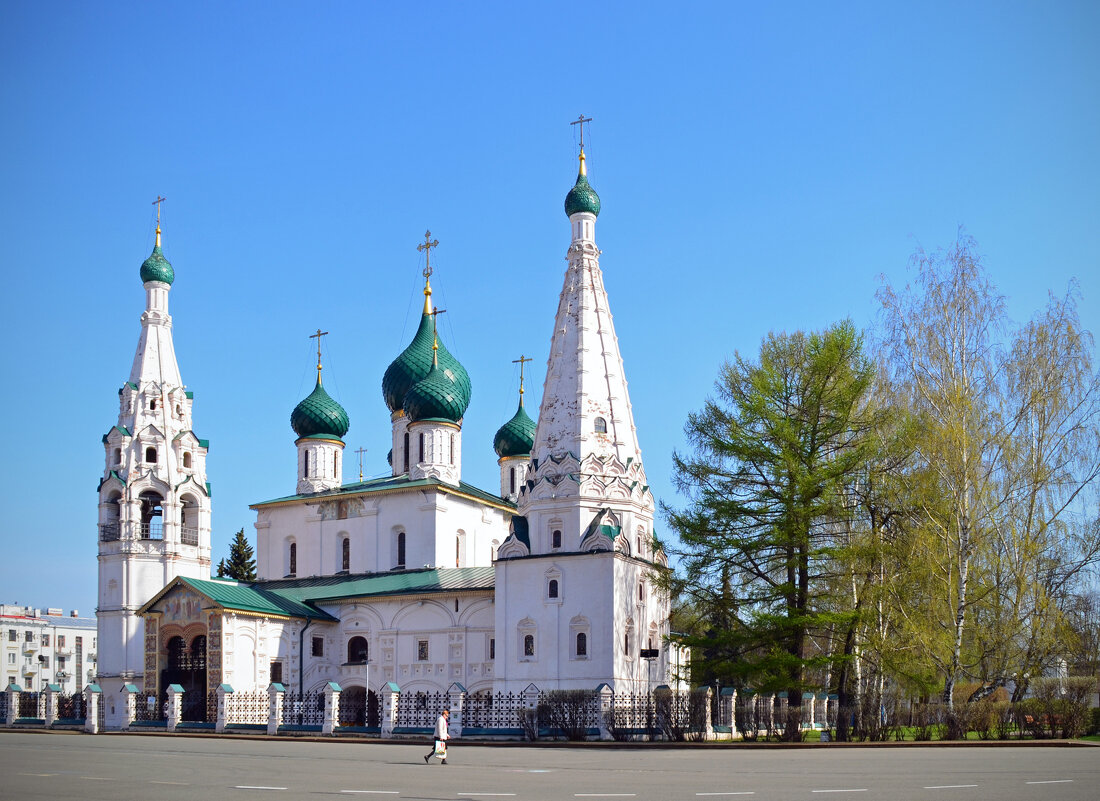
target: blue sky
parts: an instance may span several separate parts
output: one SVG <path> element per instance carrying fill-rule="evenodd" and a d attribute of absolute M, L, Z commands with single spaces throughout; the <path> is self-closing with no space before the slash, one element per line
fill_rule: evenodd
<path fill-rule="evenodd" d="M 104 462 L 100 436 L 117 420 L 117 389 L 127 379 L 145 300 L 137 270 L 153 245 L 153 197 L 164 194 L 164 251 L 177 270 L 171 300 L 178 359 L 194 400 L 195 430 L 211 441 L 215 560 L 239 527 L 254 535 L 248 504 L 294 491 L 296 459 L 288 413 L 312 387 L 311 330 L 326 329 L 326 386 L 350 413 L 349 451 L 366 446 L 366 475 L 384 473 L 389 425 L 379 386 L 384 369 L 411 338 L 419 311 L 422 258 L 415 248 L 428 227 L 442 244 L 432 259 L 443 338 L 471 375 L 475 391 L 464 425 L 464 479 L 490 489 L 499 483 L 491 435 L 514 412 L 517 356 L 535 357 L 528 404 L 537 407 L 569 236 L 562 202 L 576 174 L 575 117 L 594 116 L 587 144 L 591 180 L 604 201 L 597 236 L 648 475 L 657 497 L 675 502 L 669 468 L 687 413 L 703 404 L 722 361 L 736 350 L 753 354 L 767 331 L 819 327 L 846 316 L 865 327 L 875 322 L 880 275 L 901 284 L 913 250 L 950 245 L 960 224 L 974 237 L 1017 322 L 1078 279 L 1085 325 L 1100 328 L 1100 10 L 1092 3 L 560 3 L 8 3 L 0 11 L 0 250 L 4 388 L 0 404 L 10 438 L 0 473 L 6 514 L 0 600 L 94 611 L 96 487 Z"/>

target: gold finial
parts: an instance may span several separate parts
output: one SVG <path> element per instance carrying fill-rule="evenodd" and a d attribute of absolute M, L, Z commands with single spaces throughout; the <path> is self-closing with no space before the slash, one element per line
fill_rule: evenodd
<path fill-rule="evenodd" d="M 155 246 L 158 247 L 161 245 L 161 230 L 160 225 L 161 205 L 166 199 L 166 198 L 158 194 L 157 199 L 151 204 L 157 206 L 157 217 Z"/>
<path fill-rule="evenodd" d="M 579 175 L 586 176 L 586 170 L 583 133 L 584 133 L 584 123 L 590 123 L 592 119 L 581 114 L 577 120 L 571 122 L 570 125 L 580 125 L 580 134 Z"/>
<path fill-rule="evenodd" d="M 359 482 L 362 483 L 363 479 L 363 454 L 367 452 L 367 449 L 361 447 L 354 452 L 359 455 Z"/>
<path fill-rule="evenodd" d="M 329 334 L 329 332 L 323 332 L 318 328 L 315 334 L 311 334 L 309 338 L 317 338 L 317 369 L 318 373 L 317 380 L 318 385 L 322 384 L 321 377 L 322 366 L 321 357 L 321 337 Z"/>
<path fill-rule="evenodd" d="M 524 385 L 524 364 L 533 360 L 521 354 L 520 358 L 511 362 L 520 364 L 519 402 L 521 406 L 523 405 Z"/>
<path fill-rule="evenodd" d="M 425 279 L 425 286 L 424 290 L 425 300 L 424 313 L 429 315 L 432 311 L 430 300 L 431 293 L 430 278 L 433 271 L 430 264 L 430 250 L 435 247 L 439 246 L 439 240 L 432 240 L 430 230 L 426 230 L 425 237 L 425 242 L 418 245 L 416 250 L 425 252 L 426 260 L 426 265 L 423 272 Z"/>

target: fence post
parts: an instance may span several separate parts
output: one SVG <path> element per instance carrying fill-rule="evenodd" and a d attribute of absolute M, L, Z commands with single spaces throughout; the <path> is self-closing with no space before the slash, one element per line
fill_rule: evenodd
<path fill-rule="evenodd" d="M 673 713 L 673 692 L 670 686 L 665 683 L 656 687 L 653 692 L 655 733 L 652 739 L 665 738 L 670 724 L 669 715 Z"/>
<path fill-rule="evenodd" d="M 84 732 L 95 734 L 99 732 L 99 709 L 101 702 L 101 687 L 95 683 L 91 683 L 84 689 L 85 711 L 85 719 Z"/>
<path fill-rule="evenodd" d="M 718 715 L 724 727 L 727 720 L 731 739 L 736 739 L 740 736 L 735 723 L 735 714 L 737 695 L 736 687 L 724 687 L 720 689 L 718 703 Z"/>
<path fill-rule="evenodd" d="M 215 727 L 216 732 L 221 733 L 225 731 L 227 722 L 228 712 L 228 696 L 234 692 L 233 688 L 229 684 L 223 683 L 218 686 L 216 690 L 217 704 L 217 711 Z"/>
<path fill-rule="evenodd" d="M 50 728 L 57 721 L 57 701 L 60 690 L 60 685 L 56 684 L 47 684 L 44 691 L 45 697 L 44 723 L 45 727 Z"/>
<path fill-rule="evenodd" d="M 381 713 L 380 734 L 382 738 L 392 737 L 396 722 L 397 709 L 399 702 L 400 688 L 395 682 L 386 682 L 381 691 L 382 708 Z"/>
<path fill-rule="evenodd" d="M 836 727 L 839 714 L 839 696 L 836 694 L 829 694 L 827 699 L 826 708 L 826 728 L 829 729 Z"/>
<path fill-rule="evenodd" d="M 167 713 L 167 732 L 174 732 L 181 720 L 182 710 L 182 703 L 184 691 L 181 685 L 177 684 L 170 684 L 167 689 L 168 704 Z"/>
<path fill-rule="evenodd" d="M 268 691 L 269 699 L 269 706 L 267 730 L 267 734 L 270 736 L 277 736 L 279 724 L 281 720 L 284 700 L 285 688 L 281 683 L 274 682 L 269 685 Z"/>
<path fill-rule="evenodd" d="M 467 694 L 466 688 L 460 683 L 454 681 L 448 689 L 448 707 L 450 711 L 448 726 L 449 737 L 461 737 L 463 729 L 463 719 Z"/>
<path fill-rule="evenodd" d="M 538 739 L 539 735 L 539 722 L 537 713 L 539 696 L 539 690 L 532 682 L 523 690 L 524 708 L 524 714 L 529 714 L 532 721 L 534 739 Z"/>
<path fill-rule="evenodd" d="M 324 714 L 322 726 L 322 734 L 326 734 L 330 735 L 334 734 L 338 713 L 339 698 L 342 691 L 338 683 L 330 681 L 325 684 L 324 691 L 325 699 L 324 710 Z"/>
<path fill-rule="evenodd" d="M 704 723 L 703 736 L 706 741 L 715 739 L 715 735 L 712 718 L 712 706 L 715 702 L 714 695 L 714 690 L 709 686 L 704 686 L 696 690 L 702 692 L 705 700 L 704 705 Z"/>
<path fill-rule="evenodd" d="M 815 721 L 814 712 L 815 697 L 813 693 L 805 692 L 802 695 L 802 702 L 801 721 L 800 728 L 804 729 L 808 728 L 813 730 Z"/>
<path fill-rule="evenodd" d="M 600 740 L 609 740 L 613 739 L 609 725 L 609 720 L 612 716 L 613 692 L 607 683 L 601 683 L 596 689 L 598 700 L 598 719 L 597 723 L 598 727 Z"/>
<path fill-rule="evenodd" d="M 11 683 L 4 691 L 7 697 L 7 703 L 6 718 L 3 724 L 7 727 L 12 727 L 15 720 L 18 716 L 21 689 L 18 684 Z"/>
<path fill-rule="evenodd" d="M 123 728 L 128 729 L 134 722 L 136 718 L 136 697 L 139 692 L 137 686 L 131 683 L 125 683 L 120 691 L 123 695 L 124 711 L 124 723 Z"/>

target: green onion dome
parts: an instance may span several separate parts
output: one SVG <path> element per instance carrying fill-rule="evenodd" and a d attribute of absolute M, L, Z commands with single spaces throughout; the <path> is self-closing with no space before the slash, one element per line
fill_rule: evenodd
<path fill-rule="evenodd" d="M 404 398 L 403 409 L 410 422 L 430 420 L 438 420 L 457 423 L 461 420 L 469 404 L 468 377 L 463 388 L 456 374 L 451 368 L 433 364 L 425 378 L 413 385 Z"/>
<path fill-rule="evenodd" d="M 349 418 L 345 409 L 324 390 L 319 377 L 317 383 L 312 393 L 295 407 L 290 418 L 291 426 L 299 438 L 312 437 L 329 437 L 341 440 L 349 428 Z"/>
<path fill-rule="evenodd" d="M 174 271 L 171 265 L 164 256 L 161 249 L 158 235 L 156 244 L 151 254 L 141 265 L 140 276 L 143 283 L 158 281 L 170 285 L 174 282 Z"/>
<path fill-rule="evenodd" d="M 493 445 L 495 451 L 500 458 L 530 454 L 534 441 L 536 426 L 535 422 L 528 416 L 521 400 L 515 415 L 496 432 Z"/>
<path fill-rule="evenodd" d="M 434 334 L 430 310 L 426 309 L 413 340 L 386 370 L 382 382 L 382 389 L 385 402 L 391 413 L 403 409 L 406 396 L 415 384 L 426 378 L 432 367 Z M 471 383 L 466 370 L 440 342 L 437 357 L 440 370 L 452 377 L 453 387 L 464 411 L 468 407 L 471 396 Z"/>
<path fill-rule="evenodd" d="M 574 186 L 569 192 L 565 200 L 565 210 L 568 217 L 576 213 L 585 212 L 598 216 L 601 207 L 599 196 L 587 180 L 584 151 L 580 153 L 580 166 L 577 180 Z"/>

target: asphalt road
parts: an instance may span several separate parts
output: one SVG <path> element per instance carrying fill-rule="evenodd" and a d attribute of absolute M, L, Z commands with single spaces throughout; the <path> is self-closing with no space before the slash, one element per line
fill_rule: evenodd
<path fill-rule="evenodd" d="M 0 798 L 96 801 L 182 801 L 236 799 L 255 801 L 334 798 L 421 799 L 428 801 L 493 800 L 537 801 L 589 798 L 779 801 L 846 801 L 933 799 L 937 801 L 1097 801 L 1100 797 L 1100 747 L 919 747 L 891 748 L 834 747 L 801 749 L 766 748 L 502 747 L 453 743 L 447 766 L 423 763 L 428 744 L 256 740 L 127 735 L 89 735 L 0 731 Z"/>

